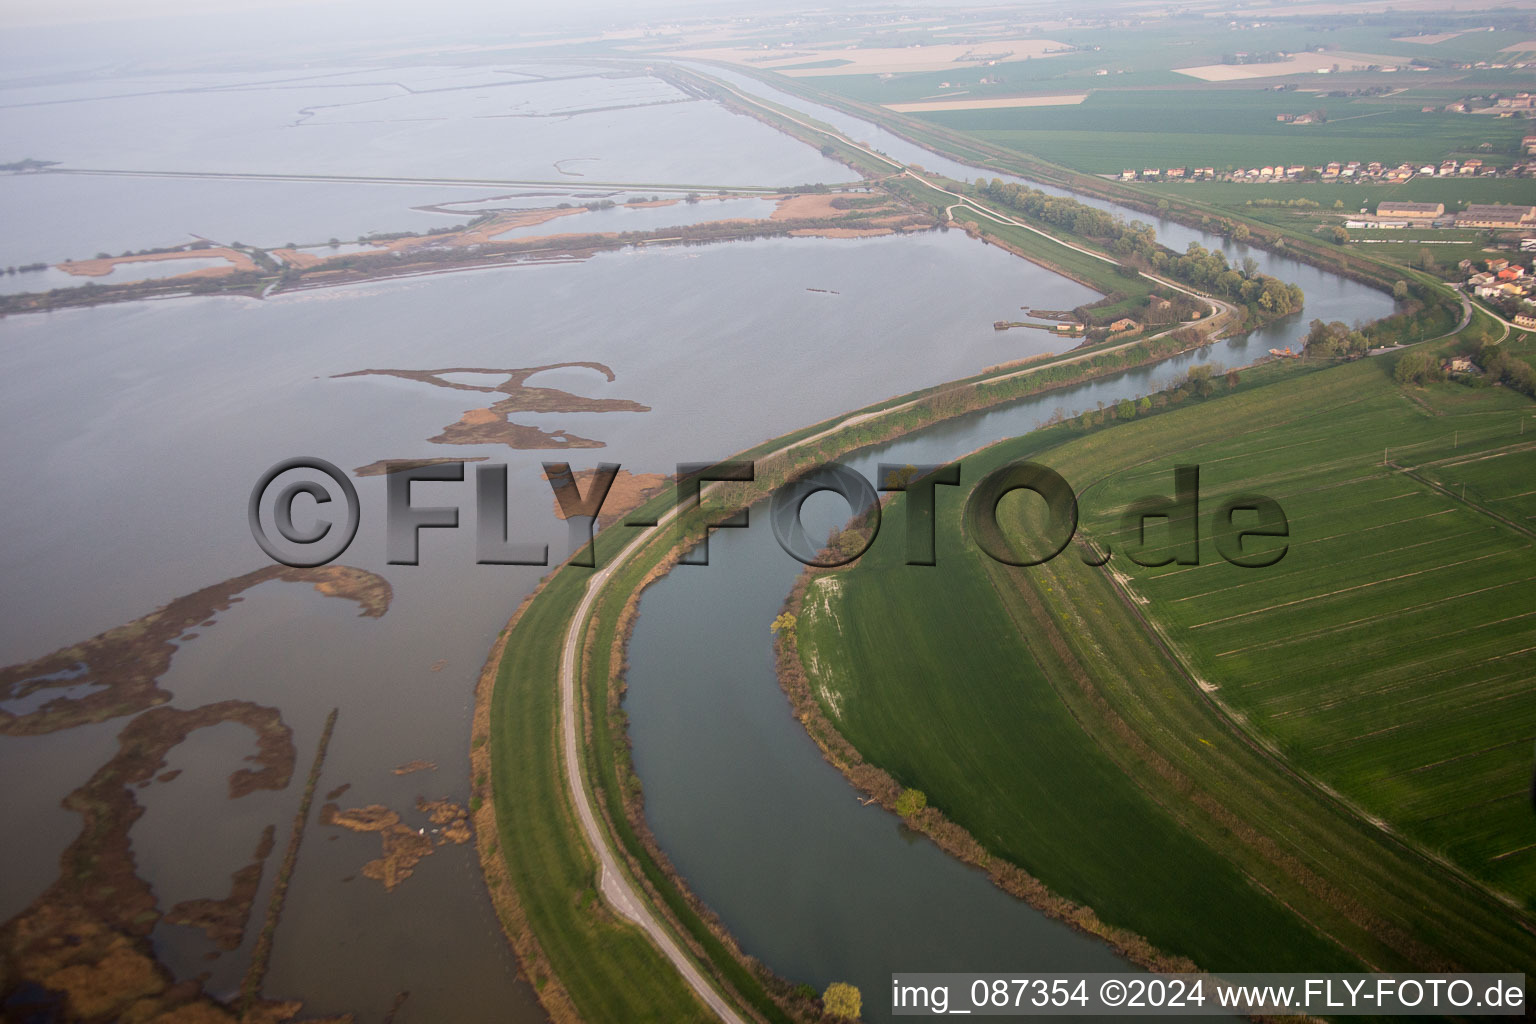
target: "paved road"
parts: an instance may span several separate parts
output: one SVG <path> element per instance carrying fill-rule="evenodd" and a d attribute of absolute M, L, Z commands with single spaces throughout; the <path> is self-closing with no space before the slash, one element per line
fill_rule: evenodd
<path fill-rule="evenodd" d="M 1495 344 L 1500 344 L 1507 339 L 1512 330 L 1521 331 L 1527 331 L 1531 329 L 1521 327 L 1505 318 L 1497 312 L 1484 305 L 1476 307 L 1503 326 L 1503 334 Z M 1463 319 L 1452 334 L 1466 326 L 1470 320 L 1472 315 L 1473 305 L 1465 293 L 1462 286 L 1457 284 L 1448 285 L 1457 295 L 1463 305 Z"/>
<path fill-rule="evenodd" d="M 615 855 L 597 821 L 592 797 L 585 784 L 575 724 L 579 717 L 575 691 L 576 660 L 588 613 L 608 579 L 644 546 L 639 542 L 628 545 L 609 565 L 592 576 L 565 636 L 559 671 L 561 715 L 561 745 L 566 778 L 575 803 L 581 827 L 600 863 L 600 891 L 608 903 L 623 917 L 641 927 L 699 997 L 726 1024 L 746 1024 L 745 1020 L 730 1007 L 668 931 L 662 927 L 626 875 L 619 869 Z M 660 519 L 657 529 L 664 528 L 676 515 L 675 509 Z"/>

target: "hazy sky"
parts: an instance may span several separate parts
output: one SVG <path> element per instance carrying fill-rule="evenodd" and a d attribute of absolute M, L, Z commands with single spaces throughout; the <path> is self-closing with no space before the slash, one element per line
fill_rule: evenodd
<path fill-rule="evenodd" d="M 0 0 L 0 26 L 73 24 L 172 15 L 245 12 L 288 9 L 284 13 L 346 7 L 357 10 L 366 21 L 371 14 L 395 21 L 413 14 L 425 20 L 449 18 L 506 20 L 522 17 L 544 24 L 553 18 L 596 13 L 619 15 L 629 12 L 642 17 L 650 11 L 708 11 L 711 7 L 733 12 L 756 8 L 781 10 L 799 7 L 837 7 L 847 5 L 848 0 L 810 0 L 749 3 L 743 0 L 560 0 L 552 4 L 544 0 L 441 0 L 426 5 L 416 0 L 384 0 L 363 4 L 350 0 Z"/>

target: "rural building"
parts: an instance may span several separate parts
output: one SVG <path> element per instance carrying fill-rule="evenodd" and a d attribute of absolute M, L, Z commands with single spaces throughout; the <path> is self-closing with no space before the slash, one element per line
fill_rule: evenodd
<path fill-rule="evenodd" d="M 1474 365 L 1468 356 L 1462 355 L 1456 356 L 1448 360 L 1443 364 L 1443 368 L 1448 372 L 1455 373 L 1461 373 L 1470 372 Z"/>
<path fill-rule="evenodd" d="M 1432 221 L 1444 214 L 1444 203 L 1426 203 L 1383 201 L 1378 204 L 1376 212 L 1379 218 L 1393 218 L 1422 223 Z"/>
<path fill-rule="evenodd" d="M 1496 273 L 1508 268 L 1510 264 L 1508 260 L 1503 258 L 1494 258 L 1486 261 L 1486 268 L 1489 273 Z"/>
<path fill-rule="evenodd" d="M 1499 204 L 1470 204 L 1462 214 L 1456 215 L 1456 227 L 1507 228 L 1531 227 L 1536 224 L 1536 207 Z"/>
<path fill-rule="evenodd" d="M 1131 318 L 1122 318 L 1110 324 L 1108 329 L 1112 332 L 1117 333 L 1123 331 L 1137 330 L 1140 326 L 1138 322 Z"/>
<path fill-rule="evenodd" d="M 1514 318 L 1513 322 L 1519 327 L 1529 330 L 1536 330 L 1536 316 L 1524 314 L 1517 314 Z"/>

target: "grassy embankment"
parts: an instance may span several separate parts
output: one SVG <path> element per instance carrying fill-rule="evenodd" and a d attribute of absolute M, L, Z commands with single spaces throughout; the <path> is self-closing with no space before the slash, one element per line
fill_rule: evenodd
<path fill-rule="evenodd" d="M 559 709 L 558 672 L 561 641 L 587 578 L 584 573 L 559 570 L 518 613 L 496 668 L 487 724 L 476 718 L 473 802 L 482 859 L 499 915 L 542 1002 L 555 1020 L 611 1020 L 702 1021 L 713 1019 L 645 935 L 611 913 L 598 895 L 596 864 L 581 835 L 561 772 L 557 729 Z"/>
<path fill-rule="evenodd" d="M 499 915 L 546 1007 L 559 1019 L 686 1019 L 703 1011 L 641 934 L 615 918 L 597 899 L 594 863 L 580 836 L 559 766 L 557 738 L 559 647 L 586 581 L 586 571 L 569 567 L 558 569 L 520 610 L 489 661 L 479 694 L 472 750 L 476 821 L 481 858 Z M 1176 351 L 1180 342 L 1165 339 L 1097 346 L 889 399 L 843 417 L 809 426 L 742 454 L 754 459 L 796 444 L 796 465 L 820 463 L 945 418 L 1143 364 Z M 770 1019 L 775 1017 L 767 993 L 774 979 L 757 980 L 739 964 L 647 844 L 615 695 L 622 659 L 602 640 L 590 639 L 580 669 L 591 742 L 587 755 L 592 784 L 616 842 L 653 899 L 716 973 Z M 625 603 L 637 594 L 642 580 L 667 558 L 668 538 L 662 537 L 615 578 L 596 608 L 588 638 L 609 637 L 623 630 Z M 598 535 L 598 564 L 606 564 L 633 535 L 619 527 Z M 760 461 L 756 489 L 764 493 L 790 470 Z M 658 498 L 646 512 L 666 504 Z"/>
<path fill-rule="evenodd" d="M 1529 916 L 1468 876 L 1527 901 L 1536 889 L 1536 843 L 1526 802 L 1534 715 L 1528 698 L 1536 583 L 1529 570 L 1530 535 L 1506 523 L 1534 504 L 1511 460 L 1536 461 L 1531 402 L 1502 389 L 1401 391 L 1378 360 L 1315 372 L 1291 364 L 1258 371 L 1274 383 L 1089 434 L 1058 426 L 964 459 L 962 495 L 990 469 L 1024 455 L 1059 469 L 1081 491 L 1085 534 L 1114 549 L 1109 570 L 1085 567 L 1080 544 L 1040 568 L 1010 569 L 980 555 L 961 520 L 961 499 L 940 488 L 938 568 L 901 565 L 905 502 L 891 506 L 878 544 L 852 570 L 816 577 L 800 611 L 801 658 L 826 716 L 861 753 L 975 835 L 988 854 L 1016 862 L 1066 897 L 1092 905 L 1104 920 L 1211 968 L 1310 969 L 1351 959 L 1375 968 L 1531 970 L 1536 954 Z M 1118 518 L 1126 503 L 1145 494 L 1171 494 L 1173 463 L 1202 463 L 1202 511 L 1233 491 L 1261 491 L 1280 501 L 1291 521 L 1291 553 L 1273 569 L 1240 569 L 1217 558 L 1206 530 L 1200 567 L 1136 568 Z M 1034 526 L 1007 499 L 1000 515 L 1014 537 Z M 1391 460 L 1414 471 L 1380 465 L 1383 445 L 1406 446 Z"/>

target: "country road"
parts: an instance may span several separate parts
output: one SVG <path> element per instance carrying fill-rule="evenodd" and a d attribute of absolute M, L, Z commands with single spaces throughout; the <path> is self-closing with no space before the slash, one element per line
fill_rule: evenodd
<path fill-rule="evenodd" d="M 600 890 L 607 903 L 623 917 L 641 927 L 699 997 L 721 1020 L 731 1024 L 746 1024 L 703 975 L 694 962 L 653 915 L 626 875 L 621 871 L 607 838 L 599 827 L 591 796 L 583 779 L 576 729 L 578 717 L 575 689 L 576 659 L 588 615 L 605 582 L 644 545 L 634 542 L 623 549 L 608 566 L 594 574 L 566 632 L 559 670 L 561 731 L 561 745 L 566 777 L 583 831 L 600 863 Z M 677 516 L 675 508 L 662 517 L 654 529 L 662 529 Z"/>

